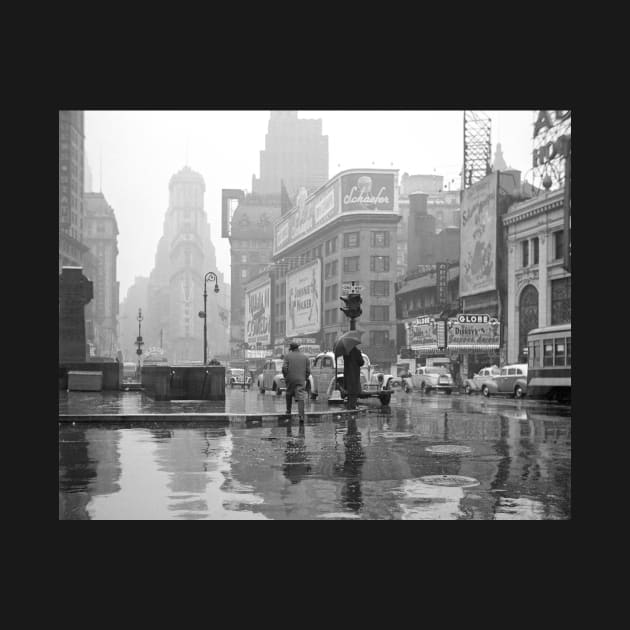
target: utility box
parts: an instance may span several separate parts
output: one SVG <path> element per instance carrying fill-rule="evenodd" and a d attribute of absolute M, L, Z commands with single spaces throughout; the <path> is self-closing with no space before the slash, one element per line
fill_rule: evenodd
<path fill-rule="evenodd" d="M 103 372 L 99 371 L 68 371 L 68 391 L 102 391 L 103 387 Z"/>

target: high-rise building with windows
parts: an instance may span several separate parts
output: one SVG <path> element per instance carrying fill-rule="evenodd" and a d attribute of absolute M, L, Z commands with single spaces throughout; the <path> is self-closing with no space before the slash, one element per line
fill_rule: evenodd
<path fill-rule="evenodd" d="M 84 266 L 84 255 L 89 251 L 83 241 L 84 221 L 83 195 L 84 189 L 84 111 L 77 111 L 59 110 L 59 274 L 63 266 Z"/>
<path fill-rule="evenodd" d="M 96 267 L 91 270 L 89 279 L 93 282 L 93 299 L 85 308 L 87 337 L 94 346 L 95 356 L 115 358 L 119 345 L 118 338 L 119 284 L 117 280 L 117 262 L 118 248 L 117 244 L 118 228 L 114 212 L 102 193 L 86 192 L 83 197 L 85 215 L 84 222 L 84 241 L 96 259 Z"/>
<path fill-rule="evenodd" d="M 297 111 L 272 111 L 265 140 L 265 149 L 260 151 L 260 178 L 252 177 L 252 193 L 263 195 L 280 195 L 281 179 L 293 198 L 298 192 L 300 187 L 305 187 L 309 193 L 328 181 L 328 137 L 322 134 L 322 119 L 299 119 Z"/>

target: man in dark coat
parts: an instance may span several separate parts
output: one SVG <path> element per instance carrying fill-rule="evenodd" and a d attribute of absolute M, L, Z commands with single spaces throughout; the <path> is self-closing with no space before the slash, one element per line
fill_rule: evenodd
<path fill-rule="evenodd" d="M 348 398 L 347 409 L 356 409 L 357 399 L 361 390 L 360 379 L 360 368 L 365 364 L 361 353 L 356 346 L 346 356 L 344 353 L 344 386 L 348 393 Z"/>
<path fill-rule="evenodd" d="M 283 363 L 282 372 L 287 385 L 286 394 L 286 411 L 287 415 L 291 415 L 292 400 L 294 396 L 298 403 L 299 421 L 304 423 L 305 415 L 305 400 L 306 394 L 305 389 L 306 381 L 310 374 L 310 366 L 308 357 L 299 351 L 299 344 L 292 342 Z"/>

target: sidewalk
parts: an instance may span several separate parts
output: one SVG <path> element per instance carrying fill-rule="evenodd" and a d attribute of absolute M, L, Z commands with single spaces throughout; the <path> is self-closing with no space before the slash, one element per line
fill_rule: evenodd
<path fill-rule="evenodd" d="M 267 416 L 271 418 L 284 415 L 286 407 L 285 397 L 269 393 L 261 394 L 256 390 L 226 390 L 226 401 L 155 401 L 142 392 L 114 392 L 110 391 L 96 392 L 73 392 L 59 391 L 58 421 L 118 420 L 125 419 L 136 420 L 149 417 L 153 420 L 162 419 L 166 420 L 189 419 L 238 417 L 242 418 Z M 367 408 L 361 407 L 353 412 L 346 410 L 344 405 L 310 400 L 306 402 L 305 411 L 307 417 L 360 413 Z M 294 400 L 292 407 L 292 418 L 297 421 L 298 411 L 297 404 Z"/>

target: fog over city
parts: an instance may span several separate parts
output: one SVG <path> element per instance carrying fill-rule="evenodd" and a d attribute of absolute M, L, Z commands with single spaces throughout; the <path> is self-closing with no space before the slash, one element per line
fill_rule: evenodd
<path fill-rule="evenodd" d="M 169 201 L 169 179 L 186 165 L 202 175 L 205 181 L 204 207 L 211 226 L 211 238 L 216 250 L 218 270 L 230 281 L 230 255 L 228 239 L 221 239 L 221 188 L 252 190 L 252 176 L 260 177 L 260 153 L 264 148 L 270 113 L 266 110 L 202 111 L 86 111 L 85 115 L 85 147 L 89 169 L 86 173 L 86 191 L 102 192 L 115 213 L 119 231 L 117 272 L 121 302 L 137 276 L 148 276 L 155 263 L 155 255 Z M 353 168 L 396 168 L 402 173 L 443 175 L 445 190 L 459 190 L 463 156 L 462 135 L 463 111 L 341 111 L 326 111 L 298 111 L 299 119 L 322 119 L 322 133 L 329 138 L 329 178 L 342 170 Z M 492 157 L 501 142 L 503 157 L 508 166 L 521 171 L 522 180 L 531 181 L 532 128 L 535 111 L 486 111 L 492 120 Z"/>

